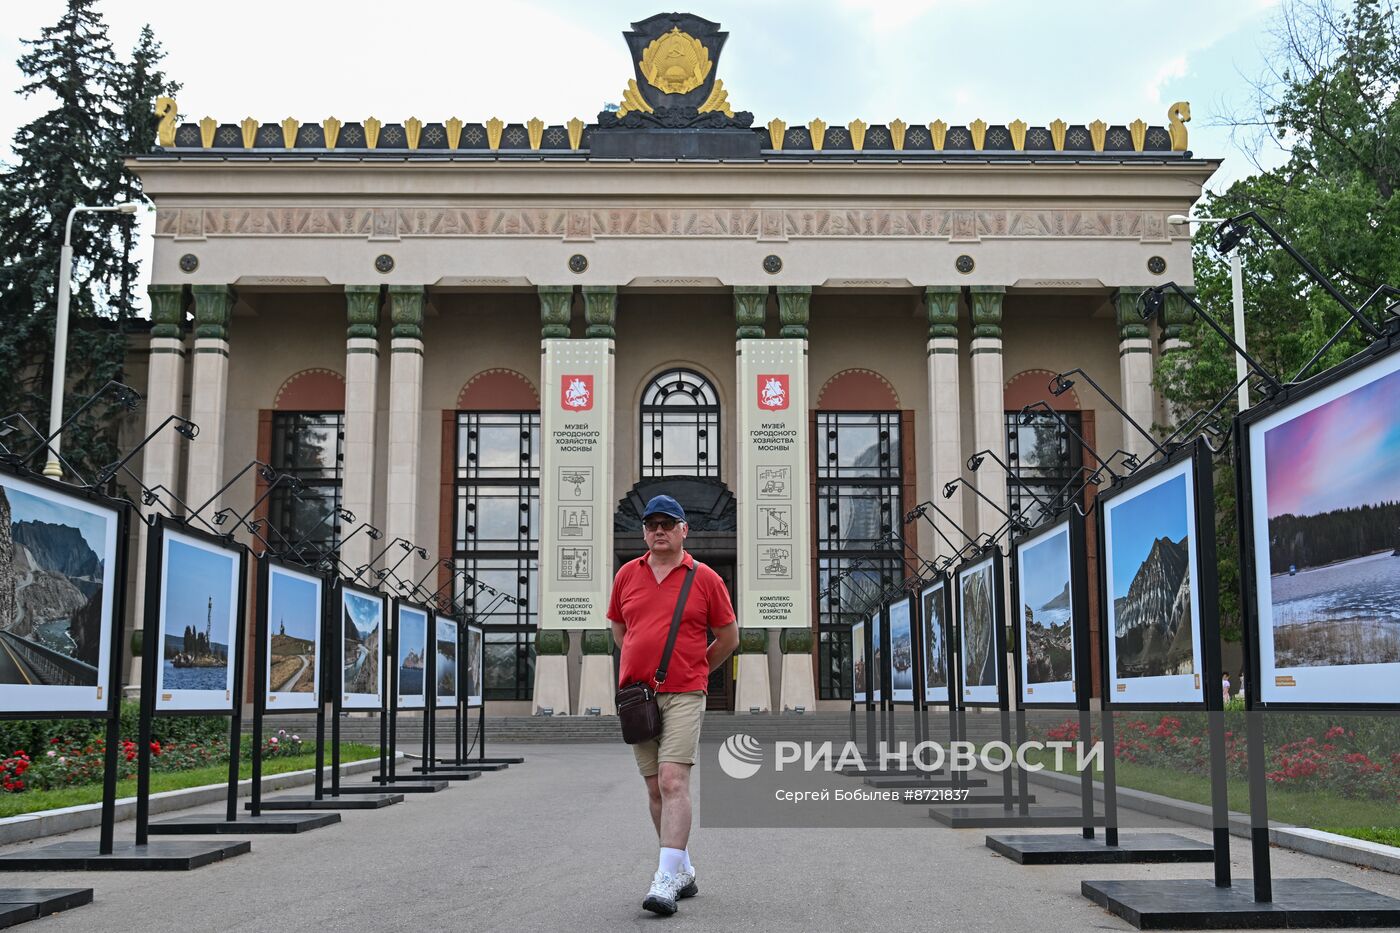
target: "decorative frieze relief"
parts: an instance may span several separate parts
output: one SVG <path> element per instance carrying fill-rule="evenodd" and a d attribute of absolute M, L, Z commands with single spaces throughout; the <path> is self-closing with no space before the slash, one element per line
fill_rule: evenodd
<path fill-rule="evenodd" d="M 678 238 L 737 238 L 770 241 L 797 238 L 920 238 L 972 242 L 985 238 L 1103 238 L 1169 242 L 1165 214 L 1157 211 L 1038 209 L 868 209 L 564 208 L 419 208 L 234 207 L 165 209 L 158 212 L 156 236 L 193 237 L 228 236 L 348 236 L 380 239 L 406 237 L 538 237 L 580 242 L 605 237 Z"/>

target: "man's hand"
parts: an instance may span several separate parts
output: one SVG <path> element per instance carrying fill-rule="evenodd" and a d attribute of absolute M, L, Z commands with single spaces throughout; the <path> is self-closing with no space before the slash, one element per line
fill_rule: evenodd
<path fill-rule="evenodd" d="M 626 630 L 626 626 L 617 622 L 611 622 L 612 635 L 614 643 L 618 650 L 621 650 Z"/>
<path fill-rule="evenodd" d="M 715 637 L 709 646 L 707 652 L 708 671 L 713 672 L 721 666 L 732 654 L 739 644 L 739 627 L 736 622 L 718 629 L 713 630 Z"/>

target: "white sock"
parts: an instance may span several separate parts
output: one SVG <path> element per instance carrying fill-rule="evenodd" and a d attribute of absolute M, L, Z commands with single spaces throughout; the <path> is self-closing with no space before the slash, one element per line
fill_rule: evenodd
<path fill-rule="evenodd" d="M 693 873 L 694 870 L 691 861 L 688 846 L 683 852 L 683 862 L 682 866 L 683 870 Z"/>
<path fill-rule="evenodd" d="M 661 846 L 658 870 L 664 873 L 675 875 L 679 874 L 683 866 L 683 861 L 685 857 L 685 850 Z"/>

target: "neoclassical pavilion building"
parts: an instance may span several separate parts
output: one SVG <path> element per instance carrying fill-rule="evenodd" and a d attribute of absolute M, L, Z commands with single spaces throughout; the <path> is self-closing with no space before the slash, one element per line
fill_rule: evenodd
<path fill-rule="evenodd" d="M 711 707 L 805 705 L 849 697 L 849 623 L 859 606 L 859 586 L 824 594 L 832 575 L 856 565 L 855 579 L 899 578 L 915 553 L 929 559 L 948 549 L 931 524 L 902 517 L 931 498 L 972 534 L 1000 527 L 1003 509 L 1036 506 L 990 457 L 974 475 L 967 457 L 991 449 L 1034 488 L 1054 489 L 1083 462 L 1077 443 L 1037 443 L 1015 415 L 1045 398 L 1099 451 L 1138 450 L 1145 443 L 1083 382 L 1056 398 L 1046 388 L 1053 373 L 1082 367 L 1144 425 L 1165 419 L 1151 385 L 1154 359 L 1175 349 L 1185 307 L 1169 304 L 1164 322 L 1144 326 L 1133 306 L 1144 285 L 1192 281 L 1189 234 L 1166 219 L 1189 210 L 1218 163 L 1187 151 L 1188 106 L 1173 104 L 1164 123 L 949 123 L 924 114 L 846 124 L 769 120 L 734 111 L 715 71 L 725 34 L 700 17 L 665 13 L 625 33 L 636 67 L 617 110 L 551 127 L 536 119 L 184 120 L 163 100 L 158 151 L 129 162 L 157 209 L 150 340 L 133 343 L 131 366 L 153 426 L 175 411 L 200 424 L 196 442 L 162 434 L 143 457 L 143 479 L 202 502 L 253 458 L 297 475 L 308 490 L 300 500 L 276 489 L 260 509 L 280 535 L 337 545 L 344 566 L 360 568 L 399 538 L 430 556 L 392 546 L 375 568 L 457 594 L 487 624 L 487 695 L 499 712 L 606 705 L 606 595 L 615 567 L 641 551 L 639 503 L 660 490 L 678 496 L 691 518 L 689 548 L 728 580 L 746 637 L 740 686 L 729 665 L 712 680 Z M 246 511 L 265 490 L 251 472 L 220 503 Z M 942 487 L 958 476 L 973 482 L 989 501 Z M 385 532 L 381 543 L 351 531 L 364 520 Z"/>

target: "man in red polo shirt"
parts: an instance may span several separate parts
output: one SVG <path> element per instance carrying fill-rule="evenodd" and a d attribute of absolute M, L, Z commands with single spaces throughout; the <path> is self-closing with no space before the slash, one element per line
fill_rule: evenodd
<path fill-rule="evenodd" d="M 693 564 L 696 570 L 680 623 L 665 682 L 657 686 L 663 732 L 658 739 L 632 746 L 648 791 L 650 810 L 661 846 L 659 865 L 642 907 L 657 914 L 670 915 L 676 911 L 677 900 L 699 892 L 687 847 L 691 824 L 690 773 L 697 754 L 709 674 L 728 659 L 740 641 L 728 590 L 716 572 L 684 551 L 688 529 L 683 509 L 674 498 L 660 494 L 647 503 L 642 521 L 648 553 L 623 565 L 615 577 L 608 612 L 615 642 L 621 646 L 619 686 L 639 682 L 654 683 L 684 579 Z M 715 640 L 707 646 L 707 631 L 715 632 Z"/>

